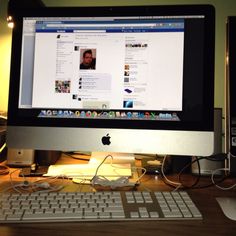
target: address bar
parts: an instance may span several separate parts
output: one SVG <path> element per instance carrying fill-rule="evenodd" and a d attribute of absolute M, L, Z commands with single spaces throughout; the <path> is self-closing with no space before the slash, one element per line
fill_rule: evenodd
<path fill-rule="evenodd" d="M 50 27 L 89 27 L 87 26 L 92 27 L 111 27 L 109 26 L 114 27 L 121 27 L 126 26 L 124 27 L 140 26 L 140 24 L 48 24 L 45 26 Z M 152 26 L 156 26 L 156 24 L 152 23 L 152 24 L 150 23 L 148 24 L 142 24 L 142 26 L 147 26 L 151 27 Z"/>

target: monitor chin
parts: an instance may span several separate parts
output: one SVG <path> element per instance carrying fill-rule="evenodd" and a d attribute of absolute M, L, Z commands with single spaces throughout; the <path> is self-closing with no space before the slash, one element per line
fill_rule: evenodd
<path fill-rule="evenodd" d="M 35 127 L 13 126 L 7 126 L 7 143 L 9 147 L 22 148 L 22 149 L 49 150 L 80 151 L 102 152 L 133 153 L 145 153 L 154 154 L 167 155 L 209 156 L 214 153 L 214 132 L 188 131 L 155 130 L 127 129 L 107 129 L 85 128 Z M 104 145 L 102 140 L 104 137 L 109 139 L 110 143 L 109 145 Z M 107 135 L 109 132 L 109 137 Z"/>

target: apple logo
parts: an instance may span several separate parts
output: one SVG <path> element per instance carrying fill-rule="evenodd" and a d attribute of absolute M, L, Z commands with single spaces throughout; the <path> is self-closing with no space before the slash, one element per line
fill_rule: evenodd
<path fill-rule="evenodd" d="M 110 138 L 109 134 L 105 135 L 107 136 L 103 136 L 101 140 L 102 140 L 103 145 L 110 145 L 111 141 L 110 140 L 111 136 Z"/>

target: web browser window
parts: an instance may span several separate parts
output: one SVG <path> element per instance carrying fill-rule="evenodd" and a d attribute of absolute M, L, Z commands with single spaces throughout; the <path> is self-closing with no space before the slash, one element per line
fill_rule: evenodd
<path fill-rule="evenodd" d="M 23 43 L 23 51 L 28 54 L 31 49 L 31 59 L 22 60 L 22 72 L 30 61 L 33 61 L 33 71 L 27 76 L 32 78 L 32 86 L 31 93 L 23 93 L 19 102 L 19 107 L 26 107 L 46 109 L 85 109 L 144 110 L 168 110 L 181 111 L 183 100 L 183 67 L 184 45 L 184 21 L 180 19 L 141 19 L 110 18 L 101 20 L 93 19 L 44 19 L 25 19 L 24 24 L 25 29 Z M 82 64 L 88 60 L 86 67 Z M 29 40 L 32 46 L 28 48 Z M 24 83 L 25 76 L 21 83 Z"/>

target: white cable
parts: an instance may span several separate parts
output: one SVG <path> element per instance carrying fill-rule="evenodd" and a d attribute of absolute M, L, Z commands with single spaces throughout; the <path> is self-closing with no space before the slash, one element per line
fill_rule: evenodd
<path fill-rule="evenodd" d="M 60 190 L 65 187 L 64 185 L 56 186 L 54 186 L 50 185 L 60 178 L 62 178 L 62 182 L 67 177 L 63 175 L 58 175 L 60 176 L 55 176 L 49 177 L 45 179 L 45 178 L 32 182 L 32 186 L 36 192 L 55 192 Z M 47 181 L 49 182 L 44 182 Z"/>
<path fill-rule="evenodd" d="M 139 184 L 141 179 L 142 179 L 142 177 L 146 174 L 147 170 L 143 167 L 132 167 L 132 169 L 136 169 L 136 170 L 140 169 L 142 173 L 143 170 L 143 172 L 136 181 L 136 184 Z"/>
<path fill-rule="evenodd" d="M 10 168 L 9 167 L 5 165 L 0 163 L 0 175 L 5 175 L 9 174 L 10 170 Z"/>
<path fill-rule="evenodd" d="M 229 155 L 233 157 L 234 158 L 236 158 L 235 154 L 234 156 L 230 151 L 229 154 Z"/>
<path fill-rule="evenodd" d="M 129 183 L 129 178 L 124 176 L 120 177 L 119 178 L 114 180 L 110 180 L 103 176 L 95 176 L 93 179 L 93 180 L 92 184 L 95 185 L 95 184 L 98 185 L 105 187 L 111 187 L 111 189 L 114 189 L 120 187 L 134 186 L 134 184 L 133 183 Z"/>
<path fill-rule="evenodd" d="M 11 172 L 10 173 L 9 177 L 10 177 L 11 188 L 15 190 L 16 192 L 21 193 L 21 191 L 17 189 L 17 186 L 13 184 L 12 174 L 16 172 L 16 171 L 20 171 L 17 169 Z"/>
<path fill-rule="evenodd" d="M 6 143 L 4 143 L 0 149 L 0 153 L 2 153 L 2 152 L 6 146 Z"/>
<path fill-rule="evenodd" d="M 172 191 L 175 191 L 179 189 L 181 186 L 182 188 L 182 184 L 181 183 L 172 181 L 168 179 L 164 172 L 164 167 L 167 156 L 166 154 L 163 159 L 163 161 L 161 167 L 161 171 L 162 175 L 166 181 L 167 182 L 173 185 L 177 185 L 175 189 Z"/>
<path fill-rule="evenodd" d="M 145 170 L 144 171 L 142 175 L 141 175 L 135 183 L 130 183 L 129 181 L 129 177 L 125 176 L 121 176 L 118 178 L 114 180 L 110 180 L 103 176 L 101 176 L 97 175 L 99 169 L 109 156 L 110 158 L 111 156 L 111 165 L 113 168 L 120 169 L 124 169 L 125 167 L 115 165 L 112 163 L 113 159 L 114 158 L 110 155 L 107 155 L 103 160 L 98 166 L 96 170 L 95 174 L 91 180 L 91 182 L 92 186 L 96 185 L 100 185 L 104 187 L 110 187 L 113 189 L 117 188 L 118 187 L 128 187 L 135 186 L 145 174 L 146 173 L 146 169 L 138 167 L 135 167 L 133 168 Z"/>
<path fill-rule="evenodd" d="M 20 183 L 16 184 L 13 183 L 12 174 L 20 170 L 18 169 L 17 169 L 13 171 L 9 174 L 11 186 L 1 191 L 1 193 L 9 190 L 12 189 L 17 192 L 19 193 L 28 192 L 41 192 L 39 193 L 46 192 L 55 192 L 60 190 L 65 187 L 63 186 L 65 185 L 55 186 L 51 186 L 51 184 L 59 178 L 62 178 L 63 182 L 65 177 L 66 176 L 59 176 L 40 179 L 35 181 L 31 182 L 26 179 L 24 175 L 23 176 L 24 180 Z M 52 181 L 47 182 L 45 181 L 50 180 Z"/>
<path fill-rule="evenodd" d="M 41 190 L 37 190 L 36 192 L 38 193 L 42 193 L 55 192 L 59 191 L 65 187 L 62 185 L 54 187 L 53 187 L 49 185 L 49 188 Z"/>
<path fill-rule="evenodd" d="M 140 169 L 142 173 L 143 170 L 143 172 L 136 181 L 136 184 L 138 184 L 143 176 L 146 174 L 146 169 L 143 167 L 131 167 L 132 170 L 139 170 Z M 125 167 L 117 165 L 111 163 L 111 165 L 113 168 L 120 169 L 127 169 L 127 167 Z"/>
<path fill-rule="evenodd" d="M 230 171 L 230 169 L 228 168 L 221 168 L 219 169 L 215 169 L 217 170 L 212 171 L 211 178 L 212 183 L 218 188 L 222 190 L 226 190 L 224 191 L 230 190 L 236 187 L 236 184 L 234 184 L 228 187 L 223 187 L 219 186 L 216 182 L 215 184 L 214 177 L 216 172 L 221 171 Z"/>
<path fill-rule="evenodd" d="M 7 120 L 7 116 L 1 115 L 0 114 L 0 118 L 6 120 Z"/>
<path fill-rule="evenodd" d="M 4 143 L 0 149 L 0 153 L 3 151 L 6 146 L 6 143 Z M 2 115 L 0 115 L 0 119 L 8 120 L 7 119 L 7 117 Z"/>
<path fill-rule="evenodd" d="M 92 181 L 94 177 L 96 177 L 99 169 L 109 156 L 110 158 L 111 156 L 111 166 L 112 164 L 113 156 L 112 155 L 109 155 L 105 156 L 105 158 L 103 160 L 98 166 L 96 170 L 93 178 L 92 177 Z"/>

